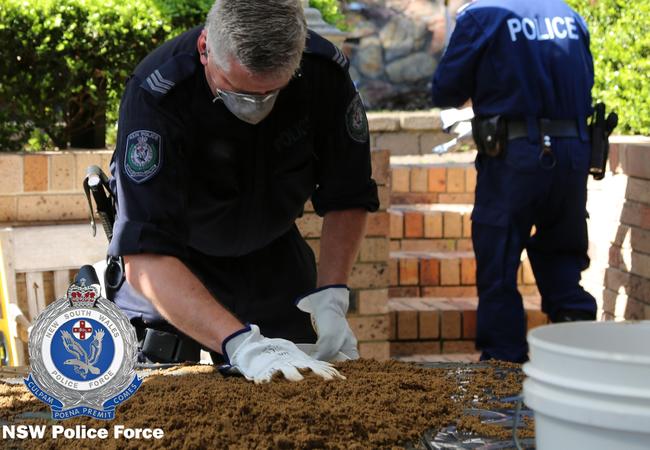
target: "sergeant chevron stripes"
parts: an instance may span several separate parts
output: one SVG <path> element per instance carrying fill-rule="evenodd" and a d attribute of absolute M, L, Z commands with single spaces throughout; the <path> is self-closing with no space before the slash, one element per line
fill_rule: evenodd
<path fill-rule="evenodd" d="M 166 79 L 160 74 L 159 70 L 156 70 L 148 76 L 146 80 L 151 90 L 164 94 L 166 94 L 170 89 L 174 87 L 175 83 L 171 81 Z"/>

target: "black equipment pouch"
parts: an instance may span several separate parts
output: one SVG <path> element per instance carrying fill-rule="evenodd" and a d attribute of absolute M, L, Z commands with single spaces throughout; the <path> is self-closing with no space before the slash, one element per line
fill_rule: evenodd
<path fill-rule="evenodd" d="M 603 103 L 599 103 L 594 106 L 594 113 L 589 124 L 589 128 L 591 141 L 591 153 L 589 173 L 597 180 L 604 179 L 609 150 L 609 137 L 612 132 L 618 123 L 618 117 L 616 113 L 612 111 L 606 118 L 606 105 Z"/>
<path fill-rule="evenodd" d="M 166 363 L 199 362 L 201 346 L 197 342 L 185 337 L 163 331 L 146 328 L 141 350 L 144 355 L 153 362 Z"/>
<path fill-rule="evenodd" d="M 472 134 L 478 150 L 478 154 L 484 154 L 491 157 L 498 157 L 505 154 L 507 139 L 507 123 L 505 119 L 500 116 L 495 116 L 486 118 L 473 117 L 472 122 Z"/>

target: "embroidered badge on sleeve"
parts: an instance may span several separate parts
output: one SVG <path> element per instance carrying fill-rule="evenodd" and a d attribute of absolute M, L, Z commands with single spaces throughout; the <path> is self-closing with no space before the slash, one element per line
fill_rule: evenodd
<path fill-rule="evenodd" d="M 368 127 L 368 123 L 364 107 L 360 95 L 357 93 L 348 106 L 346 113 L 346 125 L 349 136 L 355 141 L 360 143 L 364 143 L 368 141 L 369 134 Z"/>
<path fill-rule="evenodd" d="M 133 181 L 137 183 L 142 183 L 152 178 L 159 170 L 162 164 L 162 140 L 160 135 L 154 132 L 146 130 L 138 130 L 128 135 L 126 142 L 126 152 L 124 162 L 124 169 L 127 176 Z"/>

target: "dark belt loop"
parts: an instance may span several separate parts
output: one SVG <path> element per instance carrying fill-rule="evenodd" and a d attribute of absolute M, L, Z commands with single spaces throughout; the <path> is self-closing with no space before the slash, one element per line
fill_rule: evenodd
<path fill-rule="evenodd" d="M 540 142 L 540 128 L 539 123 L 537 118 L 533 116 L 527 116 L 526 119 L 529 143 L 536 144 Z"/>

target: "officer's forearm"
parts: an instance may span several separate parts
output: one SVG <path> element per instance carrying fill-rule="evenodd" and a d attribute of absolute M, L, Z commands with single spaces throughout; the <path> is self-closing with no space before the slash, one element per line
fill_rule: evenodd
<path fill-rule="evenodd" d="M 221 305 L 214 298 L 193 273 L 176 257 L 148 254 L 125 256 L 126 277 L 129 283 L 153 304 L 162 316 L 179 330 L 211 349 L 220 352 L 223 339 L 242 328 L 243 324 Z"/>
<path fill-rule="evenodd" d="M 351 270 L 365 232 L 368 211 L 357 209 L 351 210 L 333 211 L 326 214 L 324 220 L 321 234 L 320 251 L 320 258 L 318 276 L 318 287 L 335 284 L 347 284 Z"/>

